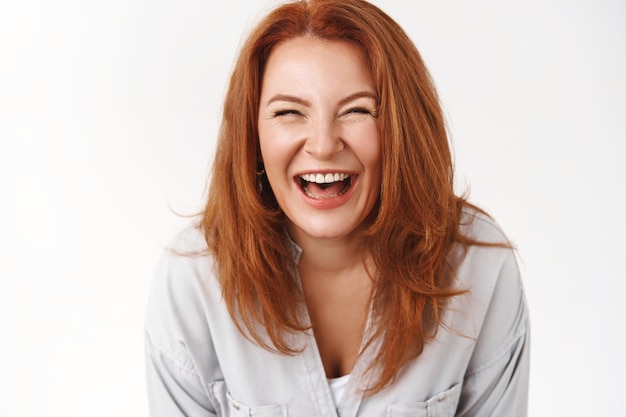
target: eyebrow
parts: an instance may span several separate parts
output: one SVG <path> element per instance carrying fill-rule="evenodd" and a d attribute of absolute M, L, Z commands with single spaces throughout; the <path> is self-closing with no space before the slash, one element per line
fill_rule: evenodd
<path fill-rule="evenodd" d="M 359 98 L 372 98 L 376 103 L 378 99 L 375 94 L 368 91 L 361 91 L 352 94 L 346 97 L 339 102 L 340 106 L 344 105 L 350 102 Z"/>
<path fill-rule="evenodd" d="M 311 103 L 307 100 L 293 95 L 277 94 L 268 100 L 266 104 L 267 105 L 277 101 L 282 101 L 296 103 L 305 106 L 311 106 Z M 361 91 L 352 94 L 340 100 L 339 105 L 341 106 L 359 98 L 370 98 L 377 101 L 377 96 L 371 92 L 365 91 Z"/>
<path fill-rule="evenodd" d="M 310 106 L 311 104 L 309 101 L 296 96 L 290 95 L 279 94 L 272 97 L 272 98 L 268 100 L 266 105 L 268 105 L 274 102 L 279 101 L 291 102 L 299 104 L 306 106 Z"/>

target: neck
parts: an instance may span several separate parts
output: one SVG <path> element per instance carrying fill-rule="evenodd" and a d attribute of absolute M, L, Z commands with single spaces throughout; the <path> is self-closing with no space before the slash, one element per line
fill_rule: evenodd
<path fill-rule="evenodd" d="M 296 231 L 290 230 L 291 237 L 301 248 L 303 252 L 300 262 L 300 268 L 313 268 L 319 273 L 337 274 L 343 272 L 352 270 L 358 267 L 362 267 L 364 259 L 364 249 L 363 240 L 357 236 L 351 236 L 329 239 L 315 238 Z"/>

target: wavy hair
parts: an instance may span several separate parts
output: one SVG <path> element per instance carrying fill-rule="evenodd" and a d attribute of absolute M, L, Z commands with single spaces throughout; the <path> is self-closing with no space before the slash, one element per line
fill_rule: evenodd
<path fill-rule="evenodd" d="M 453 166 L 444 119 L 433 83 L 416 47 L 399 25 L 377 7 L 362 0 L 309 0 L 281 5 L 256 25 L 243 45 L 235 65 L 224 102 L 223 116 L 202 225 L 209 248 L 215 258 L 224 299 L 233 319 L 241 331 L 264 347 L 287 354 L 299 352 L 286 336 L 309 329 L 299 313 L 304 298 L 300 288 L 294 281 L 295 261 L 285 234 L 284 216 L 265 177 L 261 177 L 262 191 L 258 185 L 257 167 L 260 159 L 257 119 L 262 76 L 269 56 L 276 45 L 297 37 L 310 36 L 320 39 L 351 42 L 364 50 L 379 100 L 378 121 L 381 138 L 382 181 L 379 200 L 369 218 L 364 233 L 367 251 L 374 261 L 377 275 L 372 299 L 374 331 L 370 341 L 380 339 L 380 351 L 374 364 L 378 372 L 377 382 L 369 389 L 375 393 L 390 383 L 403 365 L 420 354 L 425 344 L 434 337 L 440 324 L 440 313 L 447 299 L 462 292 L 452 287 L 453 268 L 448 255 L 455 244 L 476 244 L 460 234 L 460 218 L 465 199 L 453 193 Z"/>

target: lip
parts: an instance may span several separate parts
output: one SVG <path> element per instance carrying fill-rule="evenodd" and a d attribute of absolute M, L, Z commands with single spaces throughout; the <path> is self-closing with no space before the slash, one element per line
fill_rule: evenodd
<path fill-rule="evenodd" d="M 351 171 L 338 169 L 337 170 L 328 169 L 324 170 L 313 170 L 301 172 L 293 176 L 294 184 L 303 200 L 306 204 L 316 209 L 327 210 L 333 209 L 341 206 L 347 203 L 350 199 L 358 183 L 359 175 Z M 318 174 L 337 173 L 343 173 L 351 175 L 351 184 L 349 189 L 344 193 L 331 198 L 317 199 L 311 197 L 304 193 L 300 185 L 300 176 L 307 174 Z"/>

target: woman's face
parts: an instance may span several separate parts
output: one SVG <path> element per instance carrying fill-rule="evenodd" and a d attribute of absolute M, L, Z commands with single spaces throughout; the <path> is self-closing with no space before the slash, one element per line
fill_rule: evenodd
<path fill-rule="evenodd" d="M 326 239 L 351 237 L 371 211 L 379 196 L 381 180 L 381 145 L 377 122 L 376 91 L 366 64 L 365 56 L 359 48 L 347 42 L 318 40 L 310 37 L 301 37 L 279 44 L 271 52 L 263 77 L 258 119 L 258 126 L 261 152 L 268 179 L 278 203 L 288 218 L 288 228 L 295 241 L 308 237 Z"/>

